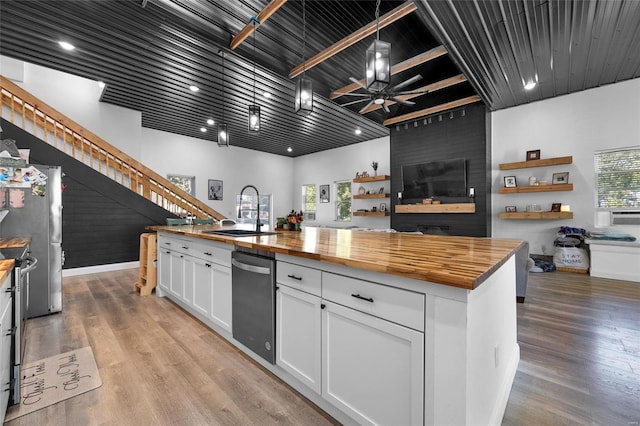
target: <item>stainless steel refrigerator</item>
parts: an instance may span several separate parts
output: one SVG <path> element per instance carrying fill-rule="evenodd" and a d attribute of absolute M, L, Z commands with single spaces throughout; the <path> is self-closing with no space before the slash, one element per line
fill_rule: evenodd
<path fill-rule="evenodd" d="M 0 234 L 2 238 L 23 237 L 31 237 L 30 249 L 31 256 L 38 259 L 38 266 L 30 274 L 27 302 L 27 319 L 62 311 L 62 266 L 63 262 L 62 241 L 62 172 L 60 166 L 53 166 L 31 165 L 47 176 L 45 185 L 38 188 L 23 188 L 5 187 L 5 204 L 9 211 L 7 215 L 0 224 Z M 23 191 L 22 195 L 12 191 Z"/>

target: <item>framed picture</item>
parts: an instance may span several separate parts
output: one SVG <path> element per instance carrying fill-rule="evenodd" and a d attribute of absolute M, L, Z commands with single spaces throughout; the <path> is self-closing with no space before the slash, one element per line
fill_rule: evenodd
<path fill-rule="evenodd" d="M 569 172 L 562 172 L 558 173 L 554 173 L 552 179 L 552 184 L 564 184 L 568 183 L 569 177 Z"/>
<path fill-rule="evenodd" d="M 505 209 L 506 212 L 517 212 L 517 210 L 516 206 L 506 206 Z"/>
<path fill-rule="evenodd" d="M 223 200 L 223 180 L 218 180 L 208 179 L 208 200 Z"/>
<path fill-rule="evenodd" d="M 540 150 L 532 150 L 526 152 L 526 159 L 527 161 L 532 160 L 539 160 L 540 158 Z"/>
<path fill-rule="evenodd" d="M 167 179 L 172 183 L 179 187 L 179 188 L 193 196 L 195 196 L 195 176 L 176 175 L 168 174 Z"/>
<path fill-rule="evenodd" d="M 319 200 L 320 198 L 320 203 L 329 203 L 330 199 L 330 192 L 329 185 L 320 185 L 319 187 L 320 193 Z"/>
<path fill-rule="evenodd" d="M 516 177 L 514 176 L 505 176 L 504 179 L 504 183 L 505 187 L 515 187 L 517 186 Z"/>
<path fill-rule="evenodd" d="M 379 190 L 379 194 L 384 194 L 384 187 L 381 187 Z"/>
<path fill-rule="evenodd" d="M 385 203 L 381 203 L 379 207 L 379 211 L 382 212 L 386 212 L 387 208 L 386 209 L 386 205 Z"/>
<path fill-rule="evenodd" d="M 560 212 L 561 210 L 561 203 L 552 203 L 551 212 Z"/>

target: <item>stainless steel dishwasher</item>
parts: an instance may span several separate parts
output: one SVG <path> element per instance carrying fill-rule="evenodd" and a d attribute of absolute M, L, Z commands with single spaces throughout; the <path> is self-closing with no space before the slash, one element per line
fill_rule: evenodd
<path fill-rule="evenodd" d="M 232 254 L 232 327 L 233 337 L 257 354 L 272 364 L 275 364 L 275 261 L 273 253 L 237 247 Z"/>

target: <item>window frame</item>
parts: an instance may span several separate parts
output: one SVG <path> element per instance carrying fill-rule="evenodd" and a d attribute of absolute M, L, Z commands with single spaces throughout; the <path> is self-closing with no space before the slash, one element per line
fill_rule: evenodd
<path fill-rule="evenodd" d="M 619 185 L 606 184 L 614 180 L 615 177 L 622 177 L 623 181 L 627 175 L 629 183 L 637 182 L 640 178 L 640 146 L 632 146 L 628 147 L 598 151 L 594 152 L 594 196 L 595 208 L 600 211 L 633 210 L 640 209 L 640 187 L 633 185 Z M 616 160 L 614 156 L 618 156 L 631 158 L 630 162 L 631 168 L 627 168 L 614 164 Z M 631 200 L 631 204 L 620 205 L 628 200 Z M 611 195 L 618 191 L 618 196 Z M 606 174 L 606 178 L 602 177 Z"/>
<path fill-rule="evenodd" d="M 353 218 L 352 201 L 353 203 L 352 182 L 349 180 L 342 180 L 340 181 L 335 181 L 334 184 L 335 201 L 334 204 L 334 220 L 338 222 L 351 222 Z M 341 216 L 340 211 L 341 205 L 348 201 L 341 199 L 341 195 L 340 190 L 341 185 L 348 186 L 349 192 L 348 202 L 349 206 L 349 216 L 344 218 Z"/>

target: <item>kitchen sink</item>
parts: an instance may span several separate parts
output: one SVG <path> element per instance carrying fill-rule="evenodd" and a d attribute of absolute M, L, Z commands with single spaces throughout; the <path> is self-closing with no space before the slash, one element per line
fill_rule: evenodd
<path fill-rule="evenodd" d="M 220 230 L 213 230 L 201 231 L 204 233 L 220 235 L 232 236 L 236 237 L 245 236 L 254 236 L 271 235 L 275 235 L 277 232 L 258 232 L 254 230 L 236 229 L 222 229 Z"/>

